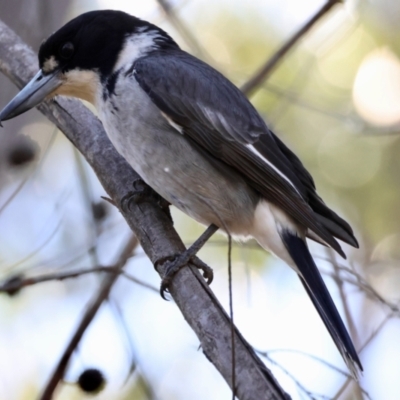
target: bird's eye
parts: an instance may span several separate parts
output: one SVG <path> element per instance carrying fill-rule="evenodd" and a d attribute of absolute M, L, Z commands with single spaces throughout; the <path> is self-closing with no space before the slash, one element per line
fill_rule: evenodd
<path fill-rule="evenodd" d="M 60 48 L 59 53 L 62 58 L 67 59 L 71 58 L 74 52 L 74 46 L 71 42 L 67 42 Z"/>

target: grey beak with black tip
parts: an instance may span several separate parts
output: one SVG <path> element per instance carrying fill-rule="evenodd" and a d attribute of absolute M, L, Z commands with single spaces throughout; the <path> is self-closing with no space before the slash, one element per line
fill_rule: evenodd
<path fill-rule="evenodd" d="M 0 122 L 13 118 L 36 106 L 40 103 L 50 94 L 59 87 L 62 83 L 57 70 L 51 73 L 46 75 L 40 70 L 23 89 L 8 103 L 0 113 Z"/>

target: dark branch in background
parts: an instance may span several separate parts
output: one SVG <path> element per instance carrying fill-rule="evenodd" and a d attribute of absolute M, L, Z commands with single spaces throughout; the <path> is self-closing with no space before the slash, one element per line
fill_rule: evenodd
<path fill-rule="evenodd" d="M 137 238 L 133 235 L 132 236 L 122 250 L 118 260 L 114 266 L 115 270 L 115 273 L 108 276 L 103 280 L 101 287 L 99 291 L 88 306 L 75 332 L 67 346 L 48 382 L 43 393 L 40 398 L 40 400 L 51 400 L 56 389 L 59 383 L 63 378 L 71 357 L 77 347 L 87 328 L 93 319 L 103 303 L 108 297 L 112 287 L 116 281 L 119 275 L 118 272 L 123 268 L 137 246 L 138 242 Z"/>
<path fill-rule="evenodd" d="M 328 0 L 326 4 L 303 26 L 271 57 L 267 61 L 256 74 L 245 83 L 240 89 L 248 96 L 249 96 L 262 84 L 273 71 L 279 63 L 283 60 L 286 55 L 294 46 L 314 25 L 318 21 L 337 4 L 343 2 L 343 0 Z"/>
<path fill-rule="evenodd" d="M 115 204 L 119 205 L 122 199 L 131 189 L 132 185 L 139 177 L 116 151 L 107 137 L 99 120 L 85 107 L 78 101 L 60 98 L 58 100 L 42 104 L 39 108 L 51 121 L 57 125 L 84 156 L 92 167 L 106 191 Z M 187 321 L 200 340 L 201 348 L 230 386 L 232 381 L 231 360 L 231 327 L 229 318 L 218 301 L 197 270 L 191 266 L 180 270 L 170 286 L 170 293 Z M 123 209 L 119 209 L 134 232 L 146 254 L 155 265 L 159 265 L 157 271 L 164 278 L 165 264 L 159 262 L 184 251 L 185 247 L 174 229 L 168 216 L 155 201 L 153 196 L 143 196 L 143 201 L 138 205 L 133 203 L 129 212 Z M 235 380 L 237 398 L 244 400 L 253 400 L 268 399 L 285 400 L 289 397 L 283 390 L 237 329 L 235 329 L 235 351 L 237 363 Z M 0 70 L 21 88 L 36 73 L 37 59 L 35 53 L 24 44 L 7 26 L 0 22 Z M 51 397 L 51 391 L 46 391 Z"/>
<path fill-rule="evenodd" d="M 0 293 L 7 293 L 12 295 L 18 292 L 23 288 L 46 282 L 59 281 L 80 277 L 84 275 L 100 273 L 120 274 L 127 279 L 159 294 L 159 289 L 141 280 L 114 266 L 99 266 L 91 268 L 65 272 L 42 275 L 35 277 L 30 277 L 24 278 L 23 276 L 17 275 L 12 276 L 2 284 L 0 284 Z"/>

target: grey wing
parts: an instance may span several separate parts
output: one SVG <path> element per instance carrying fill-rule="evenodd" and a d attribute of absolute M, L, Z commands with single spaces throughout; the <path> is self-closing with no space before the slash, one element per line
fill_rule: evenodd
<path fill-rule="evenodd" d="M 211 67 L 181 50 L 157 52 L 137 60 L 133 67 L 133 73 L 139 84 L 161 111 L 182 128 L 183 133 L 209 153 L 237 170 L 248 179 L 250 185 L 269 201 L 281 208 L 300 224 L 315 233 L 318 237 L 331 246 L 343 256 L 345 255 L 328 227 L 317 218 L 313 210 L 308 203 L 309 189 L 290 160 L 284 153 L 261 117 L 244 95 L 227 79 Z"/>

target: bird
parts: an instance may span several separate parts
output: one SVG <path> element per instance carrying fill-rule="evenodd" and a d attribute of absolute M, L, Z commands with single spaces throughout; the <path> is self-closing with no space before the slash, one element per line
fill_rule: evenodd
<path fill-rule="evenodd" d="M 97 10 L 79 15 L 52 34 L 41 44 L 38 55 L 39 71 L 25 87 L 0 111 L 0 122 L 14 117 L 57 95 L 71 96 L 85 100 L 94 105 L 110 140 L 116 149 L 151 188 L 164 199 L 200 223 L 209 226 L 215 226 L 236 238 L 243 240 L 254 238 L 262 248 L 276 255 L 295 271 L 349 369 L 356 378 L 363 368 L 354 345 L 308 248 L 307 238 L 329 247 L 345 258 L 338 239 L 356 248 L 358 244 L 350 225 L 326 205 L 317 192 L 313 178 L 296 155 L 275 135 L 255 108 L 242 92 L 222 74 L 212 67 L 179 47 L 169 34 L 153 24 L 123 12 L 112 10 Z"/>

